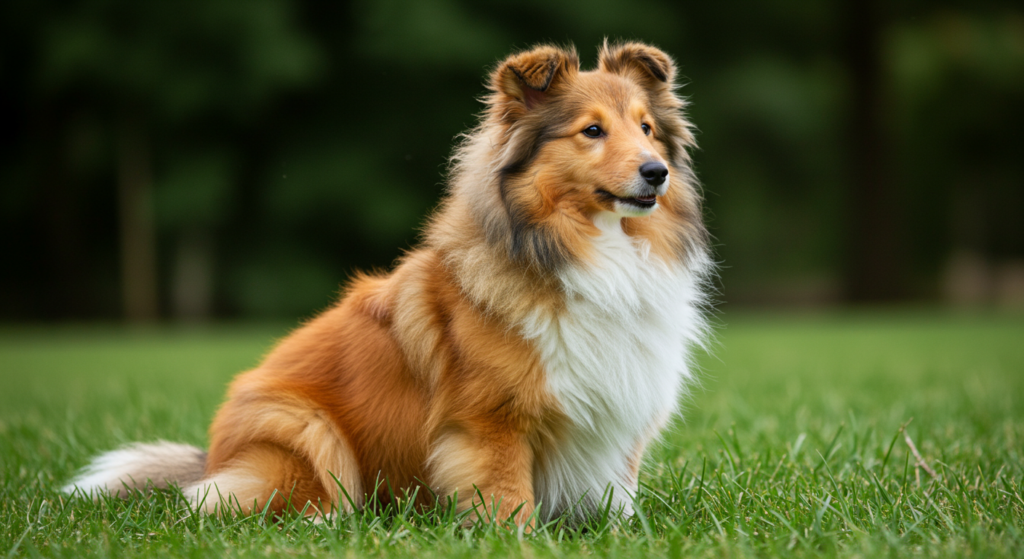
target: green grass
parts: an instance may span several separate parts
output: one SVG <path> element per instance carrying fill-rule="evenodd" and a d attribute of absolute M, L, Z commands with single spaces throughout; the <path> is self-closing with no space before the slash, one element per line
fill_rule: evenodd
<path fill-rule="evenodd" d="M 555 523 L 527 536 L 491 524 L 462 529 L 460 516 L 442 508 L 423 512 L 402 508 L 353 514 L 319 526 L 295 517 L 272 523 L 259 518 L 213 518 L 190 513 L 174 493 L 95 503 L 63 497 L 57 490 L 93 453 L 133 441 L 161 438 L 205 445 L 205 429 L 231 375 L 251 365 L 286 328 L 221 326 L 198 329 L 162 328 L 134 332 L 115 327 L 9 328 L 0 331 L 0 554 L 58 556 L 385 556 L 472 557 L 490 553 L 525 557 L 574 556 L 936 556 L 1021 557 L 1024 553 L 1024 405 L 1024 320 L 1020 316 L 867 313 L 812 316 L 725 316 L 713 356 L 702 358 L 702 383 L 684 404 L 685 416 L 647 456 L 637 515 L 629 521 L 601 516 L 582 529 Z M 909 440 L 916 446 L 924 464 L 911 452 Z"/>

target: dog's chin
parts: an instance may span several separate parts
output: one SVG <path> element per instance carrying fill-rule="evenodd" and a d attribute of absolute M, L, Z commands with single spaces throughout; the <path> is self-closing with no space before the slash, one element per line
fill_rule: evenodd
<path fill-rule="evenodd" d="M 621 200 L 615 200 L 614 204 L 615 212 L 623 217 L 643 217 L 651 215 L 658 207 L 656 199 L 650 203 L 644 203 L 638 204 L 629 199 Z"/>
<path fill-rule="evenodd" d="M 656 196 L 652 194 L 634 197 L 620 197 L 603 190 L 598 192 L 606 198 L 611 200 L 614 209 L 614 213 L 622 217 L 642 217 L 650 215 L 658 208 L 658 204 Z"/>

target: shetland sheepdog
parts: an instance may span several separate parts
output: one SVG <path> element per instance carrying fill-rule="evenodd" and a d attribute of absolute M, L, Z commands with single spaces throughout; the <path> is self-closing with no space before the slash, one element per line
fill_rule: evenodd
<path fill-rule="evenodd" d="M 420 246 L 403 257 L 390 274 L 357 276 L 336 304 L 289 335 L 257 367 L 236 377 L 209 430 L 209 451 L 175 443 L 136 444 L 101 455 L 64 489 L 127 495 L 131 490 L 176 485 L 200 510 L 255 512 L 344 512 L 406 489 L 426 505 L 441 497 L 453 497 L 458 509 L 523 524 L 567 514 L 579 518 L 608 503 L 630 515 L 644 449 L 666 427 L 690 378 L 689 354 L 704 339 L 704 290 L 711 268 L 699 197 L 688 151 L 695 143 L 674 85 L 675 65 L 666 53 L 642 43 L 603 44 L 595 70 L 581 71 L 576 49 L 544 45 L 507 57 L 491 74 L 481 123 L 465 135 L 453 155 L 446 196 L 426 227 Z"/>

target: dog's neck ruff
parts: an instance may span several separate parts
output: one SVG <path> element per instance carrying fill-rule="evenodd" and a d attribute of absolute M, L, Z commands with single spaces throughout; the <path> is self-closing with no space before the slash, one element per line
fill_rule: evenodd
<path fill-rule="evenodd" d="M 588 264 L 566 269 L 560 275 L 565 297 L 565 308 L 558 312 L 538 310 L 522 324 L 523 333 L 536 347 L 547 374 L 547 389 L 561 405 L 571 425 L 562 438 L 541 452 L 534 474 L 535 496 L 547 518 L 573 508 L 578 503 L 593 510 L 610 485 L 613 490 L 613 504 L 631 513 L 631 494 L 636 491 L 634 469 L 643 445 L 658 434 L 675 409 L 689 374 L 688 353 L 692 345 L 702 343 L 705 326 L 699 307 L 701 300 L 700 282 L 707 257 L 696 255 L 689 266 L 682 262 L 665 263 L 651 254 L 646 242 L 629 237 L 623 232 L 618 215 L 606 212 L 594 217 L 601 234 L 594 239 L 594 260 Z"/>

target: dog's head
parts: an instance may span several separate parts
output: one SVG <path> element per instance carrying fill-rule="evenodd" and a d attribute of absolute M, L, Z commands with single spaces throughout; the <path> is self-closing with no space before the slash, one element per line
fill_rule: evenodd
<path fill-rule="evenodd" d="M 505 219 L 484 219 L 490 241 L 506 243 L 513 258 L 548 269 L 585 257 L 589 238 L 599 233 L 593 223 L 598 213 L 622 218 L 622 228 L 629 234 L 646 238 L 666 258 L 682 258 L 688 246 L 701 241 L 703 229 L 687 149 L 694 141 L 682 112 L 684 103 L 674 92 L 675 65 L 668 55 L 653 47 L 638 43 L 603 45 L 596 70 L 582 72 L 575 49 L 543 46 L 507 57 L 491 74 L 485 122 L 477 133 L 487 137 Z"/>

